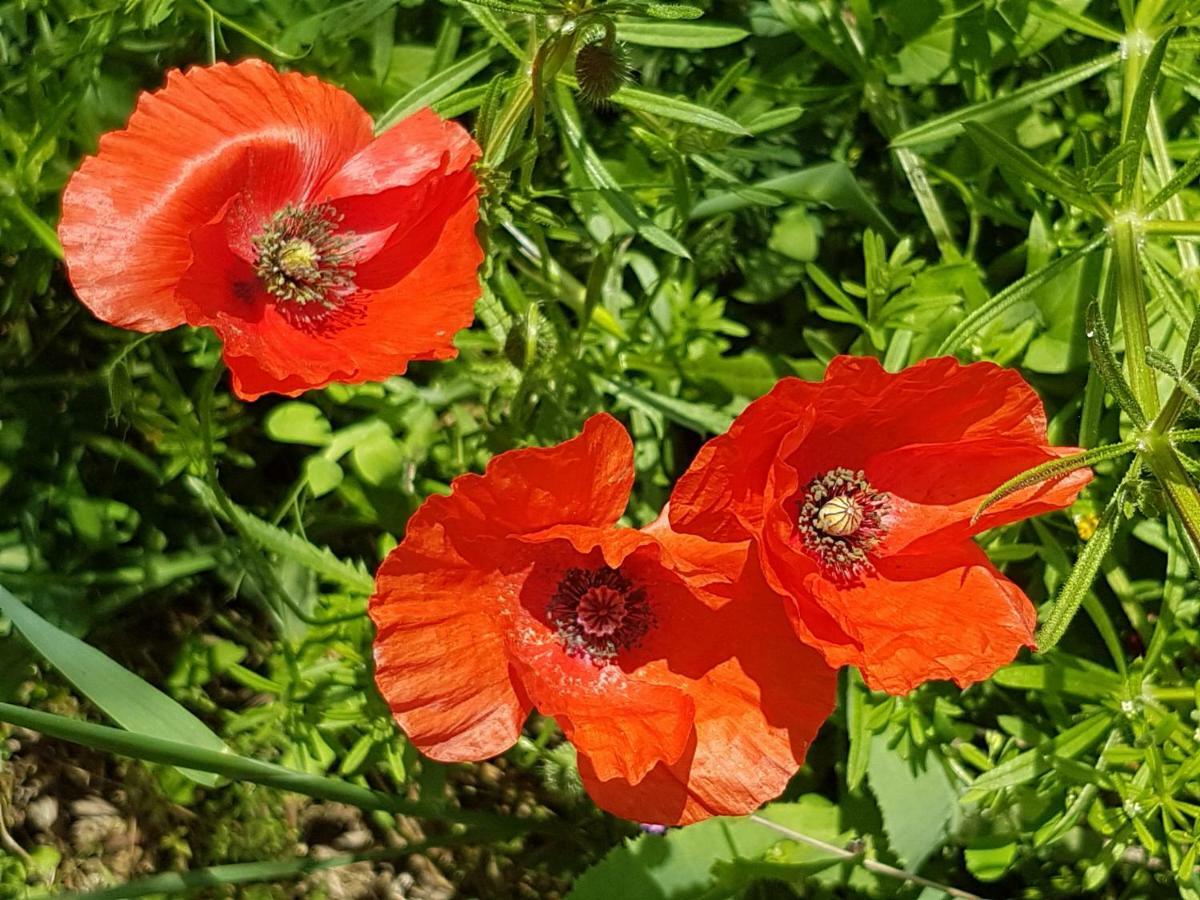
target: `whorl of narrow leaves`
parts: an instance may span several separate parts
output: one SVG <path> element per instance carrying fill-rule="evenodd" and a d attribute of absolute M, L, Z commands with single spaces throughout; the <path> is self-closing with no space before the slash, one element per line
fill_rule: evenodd
<path fill-rule="evenodd" d="M 973 515 L 972 522 L 977 521 L 986 510 L 1001 500 L 1021 490 L 1052 479 L 1056 479 L 1079 469 L 1092 466 L 1100 462 L 1126 455 L 1138 449 L 1136 442 L 1129 441 L 1118 444 L 1108 445 L 1046 462 L 1027 470 L 1004 483 L 983 500 Z"/>

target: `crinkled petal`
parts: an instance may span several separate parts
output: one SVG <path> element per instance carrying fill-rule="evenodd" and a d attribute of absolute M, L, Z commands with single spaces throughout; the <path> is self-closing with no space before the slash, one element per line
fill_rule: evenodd
<path fill-rule="evenodd" d="M 822 651 L 831 666 L 857 665 L 870 688 L 900 695 L 929 680 L 950 679 L 962 687 L 989 677 L 1000 667 L 1012 661 L 1022 646 L 1032 647 L 1037 614 L 1026 595 L 994 567 L 980 548 L 969 541 L 941 546 L 926 555 L 908 554 L 877 560 L 875 572 L 856 585 L 838 586 L 817 575 L 809 575 L 795 596 L 809 598 L 832 616 L 859 646 L 815 640 L 810 632 L 804 638 Z M 788 604 L 799 633 L 805 630 L 802 607 Z"/>
<path fill-rule="evenodd" d="M 1052 448 L 1026 442 L 992 438 L 946 444 L 914 445 L 881 454 L 867 462 L 865 473 L 872 486 L 889 494 L 888 533 L 877 553 L 888 555 L 929 547 L 933 542 L 962 539 L 981 531 L 1067 507 L 1092 477 L 1087 468 L 1022 489 L 989 507 L 978 520 L 972 520 L 981 502 L 1001 484 L 1031 468 L 1076 451 L 1072 448 Z"/>
<path fill-rule="evenodd" d="M 175 291 L 191 261 L 190 231 L 209 222 L 237 194 L 244 192 L 263 208 L 306 196 L 371 140 L 371 119 L 348 93 L 298 73 L 283 74 L 255 59 L 234 65 L 219 64 L 169 73 L 164 89 L 141 96 L 126 128 L 103 136 L 96 156 L 87 158 L 66 186 L 59 230 L 71 281 L 82 301 L 100 318 L 115 325 L 145 331 L 163 330 L 184 323 L 185 313 Z"/>
<path fill-rule="evenodd" d="M 483 564 L 498 565 L 506 562 L 499 552 L 512 552 L 496 544 L 497 536 L 519 536 L 562 525 L 612 526 L 625 510 L 633 480 L 632 443 L 624 427 L 613 417 L 603 412 L 588 419 L 580 435 L 552 447 L 519 449 L 498 455 L 490 461 L 483 475 L 468 474 L 455 479 L 450 497 L 430 497 L 425 504 L 435 507 L 460 550 Z"/>
<path fill-rule="evenodd" d="M 780 380 L 769 393 L 751 403 L 735 420 L 727 432 L 707 442 L 673 488 L 669 505 L 670 523 L 675 530 L 696 534 L 715 541 L 737 541 L 746 539 L 760 526 L 763 513 L 762 494 L 769 469 L 778 452 L 779 443 L 790 433 L 807 434 L 815 419 L 813 404 L 820 390 L 819 385 L 792 378 Z"/>
<path fill-rule="evenodd" d="M 818 654 L 793 638 L 779 600 L 765 588 L 756 572 L 749 572 L 735 601 L 695 621 L 689 640 L 679 636 L 680 646 L 670 658 L 672 670 L 690 677 L 688 691 L 695 704 L 695 731 L 678 762 L 657 764 L 636 784 L 626 779 L 606 777 L 582 751 L 578 764 L 586 788 L 598 805 L 619 816 L 637 821 L 684 825 L 714 815 L 745 815 L 781 793 L 802 763 L 815 734 L 834 708 L 837 675 Z"/>
<path fill-rule="evenodd" d="M 430 109 L 425 108 L 404 119 L 380 135 L 346 162 L 320 189 L 319 194 L 328 199 L 346 198 L 378 194 L 400 187 L 416 185 L 429 176 L 440 171 L 450 173 L 461 171 L 478 159 L 480 151 L 468 132 L 455 122 L 442 119 Z"/>
<path fill-rule="evenodd" d="M 412 517 L 404 541 L 388 555 L 379 572 L 369 611 L 378 631 L 375 641 L 376 681 L 396 720 L 417 748 L 429 756 L 444 761 L 481 760 L 505 751 L 515 742 L 531 706 L 511 669 L 504 628 L 505 612 L 519 588 L 519 576 L 481 570 L 465 562 L 448 541 L 437 508 L 424 507 Z"/>
<path fill-rule="evenodd" d="M 262 288 L 251 266 L 222 242 L 228 238 L 229 225 L 218 221 L 193 232 L 195 259 L 179 286 L 189 324 L 212 326 L 224 342 L 224 352 L 237 396 L 250 401 L 266 393 L 294 395 L 335 382 L 348 383 L 382 380 L 404 372 L 411 360 L 453 357 L 453 335 L 470 324 L 479 290 L 476 271 L 483 254 L 473 232 L 478 213 L 473 197 L 433 235 L 434 246 L 399 283 L 384 291 L 355 295 L 325 320 L 305 325 L 288 316 Z"/>

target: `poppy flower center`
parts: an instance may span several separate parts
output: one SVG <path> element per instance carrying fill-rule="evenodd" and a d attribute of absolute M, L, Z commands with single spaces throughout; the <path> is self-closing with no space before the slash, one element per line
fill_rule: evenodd
<path fill-rule="evenodd" d="M 292 312 L 302 311 L 308 314 L 337 308 L 354 292 L 352 258 L 349 251 L 354 234 L 338 230 L 343 217 L 330 203 L 307 206 L 287 204 L 275 213 L 253 240 L 256 253 L 255 271 L 263 286 L 284 308 Z"/>
<path fill-rule="evenodd" d="M 654 617 L 644 591 L 637 587 L 617 569 L 603 566 L 596 568 L 571 568 L 564 573 L 547 606 L 547 615 L 568 654 L 602 665 L 610 661 L 621 651 L 636 646 L 654 623 Z"/>
<path fill-rule="evenodd" d="M 815 478 L 806 486 L 800 502 L 796 528 L 804 548 L 818 562 L 827 578 L 847 584 L 873 569 L 868 552 L 877 545 L 886 532 L 882 519 L 888 508 L 888 494 L 874 490 L 861 472 L 839 467 Z"/>

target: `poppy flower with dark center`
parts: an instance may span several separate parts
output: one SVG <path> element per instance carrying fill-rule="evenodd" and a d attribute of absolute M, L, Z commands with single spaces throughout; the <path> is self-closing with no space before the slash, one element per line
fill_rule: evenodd
<path fill-rule="evenodd" d="M 474 233 L 477 217 L 477 182 L 470 168 L 480 151 L 464 129 L 424 109 L 375 138 L 371 118 L 348 93 L 313 78 L 250 60 L 171 72 L 163 89 L 142 95 L 125 129 L 102 136 L 97 155 L 86 158 L 65 189 L 59 233 L 72 283 L 82 301 L 105 322 L 140 331 L 161 331 L 183 324 L 212 327 L 222 339 L 236 394 L 250 400 L 270 391 L 293 395 L 334 382 L 377 381 L 403 372 L 410 360 L 453 357 L 452 336 L 470 324 L 479 290 L 476 273 L 483 254 Z"/>
<path fill-rule="evenodd" d="M 410 520 L 404 540 L 381 565 L 369 611 L 378 629 L 375 645 L 376 681 L 399 723 L 419 750 L 440 761 L 482 760 L 511 747 L 533 707 L 554 718 L 576 748 L 584 786 L 601 807 L 631 820 L 680 824 L 719 814 L 744 814 L 781 793 L 834 704 L 835 674 L 816 653 L 794 639 L 780 604 L 747 558 L 747 542 L 717 543 L 672 532 L 664 518 L 642 530 L 617 527 L 633 484 L 632 445 L 623 427 L 607 414 L 590 418 L 580 436 L 552 448 L 511 451 L 494 458 L 484 474 L 456 478 L 449 496 L 431 496 Z"/>
<path fill-rule="evenodd" d="M 1026 595 L 994 567 L 971 538 L 983 530 L 1068 506 L 1091 477 L 1087 469 L 1017 492 L 972 520 L 981 501 L 1009 478 L 1074 449 L 1048 447 L 1045 416 L 1039 398 L 1017 373 L 985 362 L 965 366 L 950 358 L 930 359 L 897 374 L 887 373 L 875 359 L 840 357 L 832 361 L 822 383 L 786 378 L 747 408 L 726 433 L 707 443 L 674 488 L 669 509 L 673 528 L 715 540 L 752 539 L 766 579 L 782 596 L 797 634 L 835 666 L 858 665 L 870 687 L 900 694 L 929 679 L 952 679 L 962 686 L 986 678 L 1013 658 L 1022 645 L 1032 646 L 1036 614 Z"/>

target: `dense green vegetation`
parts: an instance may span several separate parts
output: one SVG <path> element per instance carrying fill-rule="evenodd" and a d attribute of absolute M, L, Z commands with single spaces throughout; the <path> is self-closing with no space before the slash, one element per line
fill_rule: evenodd
<path fill-rule="evenodd" d="M 6 0 L 0 3 L 0 702 L 0 895 L 96 889 L 160 872 L 147 894 L 201 887 L 209 896 L 288 897 L 301 876 L 309 896 L 375 896 L 382 879 L 420 896 L 634 898 L 942 896 L 881 868 L 893 866 L 982 897 L 1200 897 L 1200 612 L 1193 565 L 1200 514 L 1187 426 L 1200 395 L 1195 353 L 1200 282 L 1200 199 L 1190 188 L 1200 169 L 1200 10 L 1192 0 L 718 0 L 693 4 L 526 0 Z M 1019 367 L 1046 401 L 1054 442 L 1094 448 L 1096 479 L 1071 511 L 985 534 L 984 548 L 1065 633 L 1053 651 L 1023 658 L 967 692 L 932 683 L 901 699 L 871 693 L 845 671 L 837 710 L 785 797 L 756 820 L 714 821 L 656 836 L 598 812 L 580 791 L 571 748 L 536 716 L 517 747 L 491 764 L 446 766 L 421 759 L 395 728 L 372 684 L 366 600 L 373 571 L 422 499 L 506 449 L 565 440 L 596 410 L 618 413 L 636 438 L 638 479 L 628 517 L 637 526 L 653 519 L 700 443 L 784 374 L 816 378 L 836 353 L 876 355 L 892 370 L 939 353 Z M 483 148 L 484 294 L 456 361 L 414 365 L 406 378 L 243 404 L 229 394 L 213 334 L 186 328 L 148 337 L 99 324 L 72 295 L 53 233 L 63 184 L 77 164 L 171 68 L 251 55 L 343 85 L 385 126 L 426 104 L 469 125 Z M 576 67 L 575 54 L 615 36 L 630 77 L 607 101 L 606 58 Z M 358 856 L 361 884 L 312 874 L 316 845 Z M 94 819 L 137 820 L 122 857 Z M 845 849 L 838 854 L 789 839 L 788 829 Z M 31 812 L 43 796 L 56 799 L 58 819 Z"/>

